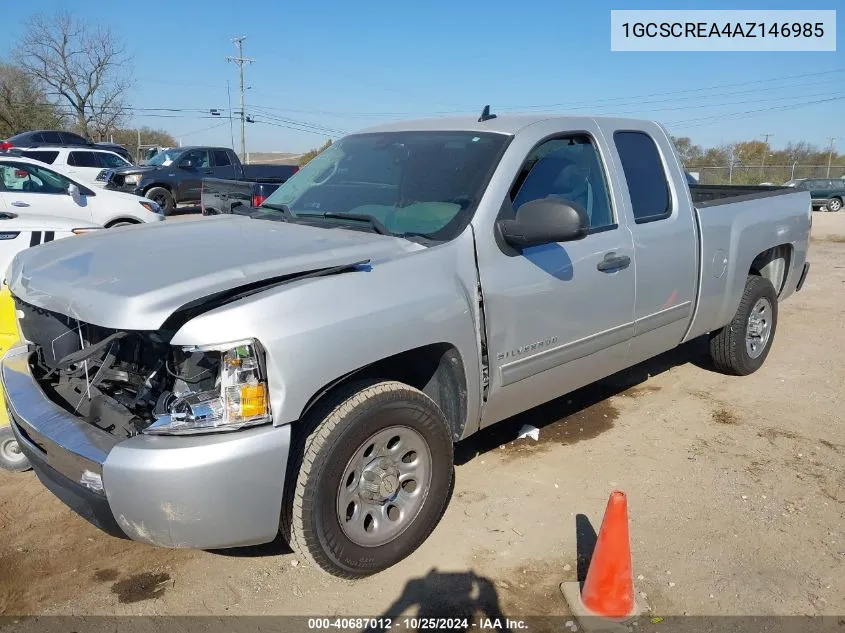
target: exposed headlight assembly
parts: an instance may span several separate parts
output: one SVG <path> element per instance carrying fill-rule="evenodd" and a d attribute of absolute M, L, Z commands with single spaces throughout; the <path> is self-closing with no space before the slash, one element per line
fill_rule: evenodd
<path fill-rule="evenodd" d="M 142 174 L 129 174 L 124 177 L 124 183 L 128 185 L 135 185 L 139 184 L 142 178 Z"/>
<path fill-rule="evenodd" d="M 258 342 L 254 340 L 244 340 L 221 345 L 186 347 L 181 349 L 183 353 L 191 357 L 200 356 L 191 363 L 193 376 L 180 376 L 168 366 L 167 371 L 177 379 L 174 392 L 168 395 L 160 405 L 161 410 L 156 416 L 155 422 L 143 431 L 148 434 L 183 434 L 228 431 L 270 422 L 271 418 L 263 352 Z M 208 372 L 216 372 L 216 378 L 205 376 Z"/>

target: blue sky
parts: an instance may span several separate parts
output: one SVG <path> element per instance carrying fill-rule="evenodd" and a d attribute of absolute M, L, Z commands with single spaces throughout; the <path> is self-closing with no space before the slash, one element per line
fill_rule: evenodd
<path fill-rule="evenodd" d="M 228 109 L 226 82 L 230 82 L 233 109 L 237 109 L 237 71 L 224 57 L 237 53 L 231 37 L 246 34 L 245 55 L 256 60 L 246 68 L 247 112 L 264 123 L 247 124 L 248 151 L 302 151 L 321 144 L 326 139 L 385 120 L 451 112 L 478 113 L 487 102 L 501 113 L 514 109 L 606 114 L 652 117 L 667 124 L 671 132 L 708 146 L 770 134 L 773 147 L 804 139 L 823 146 L 831 135 L 839 137 L 838 148 L 845 148 L 845 99 L 804 106 L 807 102 L 845 95 L 845 53 L 840 35 L 837 52 L 793 53 L 631 53 L 610 51 L 610 9 L 678 8 L 679 2 L 608 2 L 435 0 L 417 3 L 376 0 L 355 3 L 326 0 L 322 2 L 182 0 L 176 2 L 100 3 L 60 0 L 4 5 L 4 43 L 0 43 L 0 56 L 6 57 L 23 30 L 23 21 L 33 10 L 71 9 L 77 15 L 107 24 L 123 37 L 134 56 L 134 66 L 126 69 L 136 81 L 129 103 L 136 108 Z M 200 112 L 182 112 L 171 118 L 135 116 L 135 123 L 165 128 L 184 143 L 230 143 L 229 121 L 205 118 Z M 738 9 L 797 9 L 804 3 L 777 0 L 721 2 L 710 0 L 683 8 Z M 816 0 L 812 9 L 839 9 L 837 30 L 842 33 L 842 0 Z M 772 109 L 735 118 L 725 116 Z"/>

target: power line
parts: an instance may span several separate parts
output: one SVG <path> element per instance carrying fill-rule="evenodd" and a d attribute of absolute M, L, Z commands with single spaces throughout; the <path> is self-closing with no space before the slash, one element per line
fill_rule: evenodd
<path fill-rule="evenodd" d="M 243 72 L 244 64 L 249 63 L 254 63 L 253 59 L 243 57 L 243 42 L 247 36 L 241 36 L 232 39 L 238 49 L 238 57 L 227 56 L 226 60 L 235 62 L 239 67 L 240 89 L 240 108 L 241 130 L 241 161 L 246 163 L 245 132 L 245 124 L 244 89 L 244 77 Z"/>
<path fill-rule="evenodd" d="M 744 118 L 764 112 L 781 111 L 797 109 L 823 103 L 827 103 L 844 100 L 845 96 L 838 96 L 801 103 L 750 110 L 742 112 L 726 113 L 703 117 L 664 123 L 667 127 L 672 126 L 681 126 L 686 129 L 700 127 L 717 123 L 727 120 L 732 120 Z"/>
<path fill-rule="evenodd" d="M 328 133 L 306 128 L 296 127 L 292 125 L 266 120 L 258 119 L 254 119 L 254 122 L 266 125 L 294 130 L 302 132 L 305 132 L 322 136 L 328 136 L 336 138 L 343 135 L 335 133 Z"/>
<path fill-rule="evenodd" d="M 343 134 L 347 134 L 346 130 L 320 125 L 298 120 L 291 119 L 271 113 L 265 112 L 265 108 L 258 106 L 248 106 L 250 110 L 255 112 L 260 116 L 284 123 L 285 123 L 312 128 L 318 131 Z"/>

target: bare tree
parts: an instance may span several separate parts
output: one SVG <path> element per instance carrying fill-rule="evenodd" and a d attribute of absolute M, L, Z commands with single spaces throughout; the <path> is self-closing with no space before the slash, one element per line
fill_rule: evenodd
<path fill-rule="evenodd" d="M 27 30 L 16 51 L 15 58 L 23 69 L 42 83 L 47 93 L 68 109 L 75 121 L 77 131 L 87 136 L 105 137 L 108 131 L 117 127 L 126 119 L 125 96 L 131 84 L 130 58 L 123 43 L 107 27 L 87 23 L 63 11 L 55 16 L 35 15 L 27 22 Z"/>
<path fill-rule="evenodd" d="M 48 102 L 45 93 L 37 83 L 20 68 L 12 65 L 0 63 L 0 138 L 4 138 L 29 129 L 50 129 L 62 126 L 64 118 L 60 110 Z"/>

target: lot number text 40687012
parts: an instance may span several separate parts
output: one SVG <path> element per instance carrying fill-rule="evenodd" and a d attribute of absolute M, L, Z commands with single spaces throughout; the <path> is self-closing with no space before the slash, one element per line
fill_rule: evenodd
<path fill-rule="evenodd" d="M 514 620 L 507 618 L 481 618 L 477 621 L 470 621 L 467 617 L 449 618 L 405 617 L 397 618 L 378 617 L 379 618 L 350 617 L 346 618 L 308 618 L 308 628 L 314 630 L 327 630 L 331 629 L 352 630 L 372 629 L 379 630 L 401 629 L 414 630 L 453 630 L 466 631 L 471 629 L 486 630 L 519 630 L 529 628 L 524 620 Z"/>

